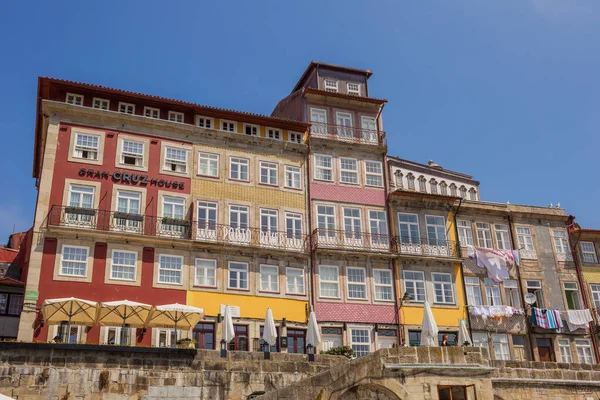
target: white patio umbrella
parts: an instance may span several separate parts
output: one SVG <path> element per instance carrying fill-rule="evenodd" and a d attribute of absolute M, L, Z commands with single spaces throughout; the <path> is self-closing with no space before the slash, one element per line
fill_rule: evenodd
<path fill-rule="evenodd" d="M 268 308 L 266 314 L 264 331 L 263 332 L 263 339 L 269 346 L 269 348 L 277 343 L 277 338 L 278 336 L 271 308 Z"/>
<path fill-rule="evenodd" d="M 204 309 L 176 303 L 174 304 L 156 306 L 151 315 L 148 322 L 148 326 L 155 327 L 170 327 L 174 326 L 177 338 L 177 329 L 189 330 L 197 324 L 201 320 L 204 315 Z"/>
<path fill-rule="evenodd" d="M 14 398 L 10 397 L 9 397 L 5 395 L 0 394 L 0 400 L 15 400 Z"/>
<path fill-rule="evenodd" d="M 229 306 L 225 306 L 223 321 L 222 332 L 222 338 L 227 344 L 231 342 L 235 337 L 235 333 L 230 308 Z"/>
<path fill-rule="evenodd" d="M 466 342 L 467 342 L 471 345 L 473 344 L 469 335 L 468 329 L 467 329 L 465 320 L 461 319 L 459 323 L 458 341 L 458 345 L 461 346 Z"/>
<path fill-rule="evenodd" d="M 315 312 L 311 311 L 309 317 L 306 340 L 307 345 L 311 345 L 316 350 L 321 341 L 320 331 L 318 326 Z"/>
<path fill-rule="evenodd" d="M 424 312 L 422 324 L 421 339 L 421 346 L 438 346 L 438 328 L 432 313 L 429 303 L 426 301 L 424 304 Z"/>
<path fill-rule="evenodd" d="M 71 324 L 90 326 L 95 324 L 98 306 L 96 302 L 70 297 L 71 298 L 48 299 L 44 301 L 42 312 L 45 321 L 49 324 L 60 324 L 67 320 L 68 326 L 67 334 L 70 334 Z"/>
<path fill-rule="evenodd" d="M 130 327 L 141 328 L 146 327 L 149 316 L 154 306 L 127 300 L 120 300 L 118 301 L 105 302 L 101 303 L 98 315 L 97 324 L 101 326 L 121 326 L 129 325 Z"/>

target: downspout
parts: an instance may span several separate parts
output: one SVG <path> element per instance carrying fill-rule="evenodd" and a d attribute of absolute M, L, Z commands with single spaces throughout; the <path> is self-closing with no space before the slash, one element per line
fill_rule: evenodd
<path fill-rule="evenodd" d="M 394 285 L 393 285 L 395 313 L 395 317 L 397 326 L 397 337 L 398 345 L 402 344 L 403 336 L 403 331 L 400 325 L 400 317 L 401 305 L 398 303 L 402 301 L 399 296 L 398 289 L 399 280 L 398 271 L 398 265 L 396 257 L 392 257 L 390 260 Z M 391 194 L 389 176 L 388 159 L 385 153 L 383 158 L 384 164 L 385 195 L 387 220 L 389 232 L 390 232 L 389 239 L 390 251 L 392 248 L 392 239 L 395 235 L 395 228 L 391 221 L 393 221 L 392 214 L 393 214 L 390 199 Z"/>
<path fill-rule="evenodd" d="M 573 226 L 575 217 L 571 215 L 567 220 L 567 228 L 570 246 L 571 246 L 572 257 L 574 262 L 577 274 L 579 285 L 581 289 L 582 297 L 584 303 L 584 307 L 588 309 L 590 308 L 589 306 L 587 294 L 587 288 L 584 284 L 583 276 L 582 272 L 578 253 L 576 249 L 581 237 L 581 232 L 574 244 L 570 236 L 571 231 L 571 227 Z M 597 363 L 600 363 L 600 351 L 597 336 L 596 338 L 595 326 L 593 322 L 589 322 L 589 327 L 591 335 L 595 353 Z"/>
<path fill-rule="evenodd" d="M 467 295 L 465 278 L 464 271 L 464 267 L 462 259 L 462 254 L 458 254 L 461 256 L 461 264 L 460 262 L 461 270 L 461 278 L 463 293 L 463 300 L 465 305 L 465 309 L 467 316 L 467 321 L 469 333 L 472 342 L 473 340 L 472 329 L 470 315 L 468 308 L 468 300 Z M 456 249 L 459 253 L 461 248 L 459 236 L 457 222 L 457 217 L 459 213 L 462 204 L 463 198 L 461 197 L 458 205 L 455 212 L 453 214 L 454 230 L 455 236 L 457 239 L 457 245 Z M 470 344 L 473 345 L 473 343 Z"/>
<path fill-rule="evenodd" d="M 310 258 L 310 268 L 311 270 L 309 275 L 311 282 L 309 296 L 309 311 L 314 311 L 315 287 L 315 265 L 316 251 L 314 250 L 312 222 L 312 204 L 310 192 L 311 162 L 310 163 L 311 157 L 311 126 L 309 126 L 307 136 L 308 148 L 306 160 L 306 178 L 305 176 L 307 203 L 308 207 L 307 211 L 308 239 Z M 305 107 L 303 107 L 303 112 L 305 112 Z"/>

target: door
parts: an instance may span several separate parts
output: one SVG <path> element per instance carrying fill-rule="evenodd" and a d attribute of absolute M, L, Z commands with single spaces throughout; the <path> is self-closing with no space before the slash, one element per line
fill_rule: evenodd
<path fill-rule="evenodd" d="M 326 111 L 322 109 L 318 109 L 312 108 L 310 113 L 311 127 L 311 132 L 318 135 L 327 135 L 327 118 Z"/>
<path fill-rule="evenodd" d="M 550 339 L 536 339 L 537 344 L 539 357 L 539 361 L 543 361 L 554 362 L 554 354 L 552 346 L 552 343 Z"/>
<path fill-rule="evenodd" d="M 242 244 L 246 244 L 250 242 L 250 231 L 248 228 L 249 211 L 248 207 L 240 206 L 236 206 L 232 205 L 230 208 L 230 226 L 229 233 L 231 242 Z"/>
<path fill-rule="evenodd" d="M 193 336 L 196 341 L 196 348 L 200 349 L 215 350 L 215 328 L 214 324 L 208 323 L 198 323 L 194 328 L 193 332 Z"/>
<path fill-rule="evenodd" d="M 288 329 L 287 333 L 288 337 L 288 353 L 293 353 L 304 354 L 306 353 L 305 348 L 305 341 L 306 331 L 297 329 Z"/>
<path fill-rule="evenodd" d="M 348 113 L 344 113 L 338 112 L 336 115 L 337 132 L 339 136 L 347 138 L 353 138 L 354 136 L 352 126 L 353 128 L 352 121 L 352 115 Z"/>
<path fill-rule="evenodd" d="M 138 231 L 141 226 L 140 219 L 132 218 L 130 216 L 140 215 L 141 205 L 141 194 L 136 192 L 118 191 L 117 198 L 117 209 L 119 213 L 129 215 L 125 218 L 116 218 L 116 225 L 121 229 L 131 231 Z"/>
<path fill-rule="evenodd" d="M 217 238 L 217 203 L 202 202 L 198 202 L 198 218 L 197 235 L 197 239 L 202 240 L 208 240 L 215 241 Z"/>
<path fill-rule="evenodd" d="M 377 132 L 376 119 L 372 117 L 363 116 L 361 117 L 362 139 L 369 143 L 378 143 L 378 136 Z"/>

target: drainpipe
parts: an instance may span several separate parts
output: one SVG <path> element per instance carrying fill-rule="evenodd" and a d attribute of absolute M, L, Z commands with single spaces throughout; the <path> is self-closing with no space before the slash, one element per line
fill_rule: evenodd
<path fill-rule="evenodd" d="M 530 340 L 531 351 L 531 355 L 532 359 L 535 359 L 534 354 L 535 343 L 535 339 L 532 334 L 533 329 L 532 328 L 531 320 L 528 318 L 526 310 L 526 304 L 524 295 L 523 284 L 520 273 L 520 266 L 515 266 L 517 274 L 517 278 L 519 282 L 520 294 L 520 300 L 525 311 L 527 334 Z M 511 217 L 508 213 L 507 218 L 509 226 L 509 233 L 511 244 L 513 249 L 520 249 L 516 240 L 513 234 L 514 225 Z"/>
<path fill-rule="evenodd" d="M 463 299 L 467 316 L 467 321 L 469 333 L 472 342 L 473 341 L 472 328 L 471 323 L 470 314 L 468 310 L 468 302 L 464 272 L 464 268 L 462 260 L 462 254 L 460 254 L 461 258 L 461 264 L 460 262 L 461 270 L 461 280 L 463 292 Z M 453 214 L 454 230 L 455 236 L 457 239 L 457 246 L 456 248 L 458 254 L 461 248 L 460 243 L 457 222 L 457 216 L 459 213 L 462 204 L 463 198 L 461 197 L 458 205 L 455 212 Z M 470 344 L 473 345 L 473 343 Z"/>
<path fill-rule="evenodd" d="M 574 244 L 571 238 L 571 234 L 572 227 L 574 223 L 575 217 L 571 215 L 567 219 L 567 224 L 568 236 L 572 254 L 572 256 L 575 266 L 577 274 L 579 285 L 581 289 L 582 297 L 584 303 L 584 307 L 589 308 L 587 293 L 587 288 L 584 284 L 583 276 L 582 272 L 578 253 L 576 249 L 581 237 L 581 232 Z M 600 351 L 597 336 L 596 338 L 595 326 L 593 322 L 589 322 L 589 327 L 591 335 L 595 353 L 597 363 L 600 363 Z"/>
<path fill-rule="evenodd" d="M 396 257 L 392 257 L 390 260 L 390 265 L 392 270 L 393 282 L 394 282 L 393 289 L 394 296 L 395 301 L 394 305 L 395 309 L 395 315 L 397 326 L 397 335 L 398 347 L 402 342 L 403 336 L 403 331 L 401 328 L 401 322 L 400 318 L 401 304 L 402 301 L 398 292 L 398 285 L 399 281 L 398 270 L 398 265 Z M 390 188 L 388 160 L 386 153 L 383 157 L 384 165 L 384 171 L 385 193 L 388 229 L 390 233 L 389 238 L 389 244 L 391 250 L 391 241 L 395 234 L 395 228 L 393 224 L 393 214 L 392 207 L 390 203 L 390 197 L 391 192 Z"/>
<path fill-rule="evenodd" d="M 309 296 L 310 311 L 314 311 L 315 287 L 315 265 L 316 251 L 314 250 L 312 220 L 312 202 L 310 193 L 311 161 L 310 163 L 311 157 L 311 128 L 309 125 L 308 130 L 308 148 L 306 160 L 306 176 L 305 180 L 306 184 L 306 192 L 308 208 L 307 213 L 308 241 L 310 256 L 310 272 L 309 276 L 311 282 Z"/>

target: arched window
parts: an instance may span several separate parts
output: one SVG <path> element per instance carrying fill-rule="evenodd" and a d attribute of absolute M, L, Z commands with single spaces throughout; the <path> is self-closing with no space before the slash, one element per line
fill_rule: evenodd
<path fill-rule="evenodd" d="M 453 182 L 450 186 L 450 195 L 453 196 L 457 196 L 457 187 Z"/>
<path fill-rule="evenodd" d="M 447 195 L 447 185 L 445 181 L 441 181 L 440 184 L 440 193 L 443 195 Z"/>
<path fill-rule="evenodd" d="M 420 192 L 426 192 L 426 179 L 422 174 L 419 178 L 419 188 Z"/>
<path fill-rule="evenodd" d="M 395 186 L 402 188 L 403 186 L 403 175 L 401 171 L 399 169 L 394 172 L 395 180 Z"/>
<path fill-rule="evenodd" d="M 409 190 L 415 190 L 415 178 L 413 174 L 412 173 L 408 173 L 407 176 L 407 185 Z"/>
<path fill-rule="evenodd" d="M 430 181 L 430 190 L 432 194 L 438 194 L 438 186 L 437 182 L 433 177 Z"/>
<path fill-rule="evenodd" d="M 470 188 L 469 191 L 469 196 L 470 200 L 477 201 L 477 192 L 474 188 Z"/>
<path fill-rule="evenodd" d="M 460 197 L 464 199 L 468 198 L 467 197 L 467 190 L 465 186 L 461 186 L 459 190 L 460 192 Z"/>

